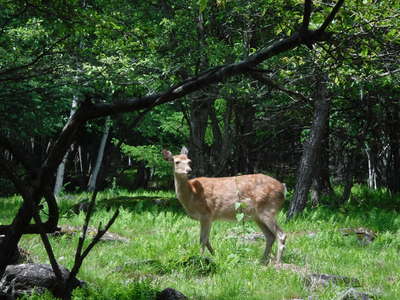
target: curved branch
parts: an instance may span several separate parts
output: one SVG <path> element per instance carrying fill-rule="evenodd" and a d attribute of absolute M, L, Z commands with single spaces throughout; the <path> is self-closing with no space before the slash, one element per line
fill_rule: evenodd
<path fill-rule="evenodd" d="M 55 198 L 52 192 L 47 188 L 44 193 L 44 196 L 48 206 L 49 214 L 47 221 L 44 223 L 28 224 L 23 230 L 23 234 L 33 234 L 48 233 L 52 233 L 60 229 L 56 226 L 58 225 L 59 215 L 58 206 Z M 0 234 L 7 234 L 14 225 L 10 224 L 11 225 L 0 225 Z"/>

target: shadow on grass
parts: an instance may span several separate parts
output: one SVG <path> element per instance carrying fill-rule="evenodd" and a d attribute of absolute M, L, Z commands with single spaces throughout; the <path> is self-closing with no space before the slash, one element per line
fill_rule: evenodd
<path fill-rule="evenodd" d="M 112 209 L 121 208 L 134 212 L 150 211 L 157 212 L 164 211 L 171 212 L 179 214 L 185 214 L 185 213 L 181 205 L 177 199 L 172 197 L 146 196 L 117 196 L 119 197 L 108 198 L 104 198 L 98 201 L 96 205 L 97 209 L 104 209 L 108 210 Z"/>
<path fill-rule="evenodd" d="M 190 275 L 197 276 L 207 276 L 216 273 L 217 269 L 217 265 L 211 258 L 199 256 L 190 256 L 171 260 L 164 263 L 156 259 L 142 260 L 132 260 L 127 262 L 123 265 L 117 267 L 115 271 L 122 272 L 129 274 L 133 271 L 134 273 L 141 272 L 148 274 L 152 274 L 161 275 L 169 274 L 177 272 L 182 272 Z"/>

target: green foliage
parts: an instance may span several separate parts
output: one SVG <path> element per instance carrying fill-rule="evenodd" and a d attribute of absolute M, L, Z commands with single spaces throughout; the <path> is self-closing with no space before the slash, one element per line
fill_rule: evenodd
<path fill-rule="evenodd" d="M 141 161 L 145 163 L 146 167 L 154 170 L 154 174 L 158 177 L 165 178 L 166 176 L 170 176 L 170 171 L 171 167 L 169 163 L 163 159 L 161 154 L 162 148 L 158 146 L 154 145 L 135 146 L 131 146 L 123 144 L 122 143 L 121 148 L 122 153 L 131 157 L 137 161 Z"/>

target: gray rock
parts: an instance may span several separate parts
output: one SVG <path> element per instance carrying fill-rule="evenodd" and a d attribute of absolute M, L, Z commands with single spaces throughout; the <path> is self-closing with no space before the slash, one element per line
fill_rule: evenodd
<path fill-rule="evenodd" d="M 360 283 L 358 279 L 343 276 L 324 274 L 310 274 L 305 276 L 306 285 L 312 288 L 321 287 L 325 287 L 333 284 L 336 285 L 344 284 L 345 285 L 354 287 L 356 286 L 360 286 Z"/>
<path fill-rule="evenodd" d="M 188 299 L 185 295 L 178 291 L 172 288 L 167 288 L 157 294 L 156 299 L 157 300 L 184 300 Z"/>
<path fill-rule="evenodd" d="M 360 227 L 358 228 L 344 228 L 340 229 L 340 232 L 345 236 L 355 235 L 360 243 L 363 245 L 367 245 L 371 243 L 375 240 L 376 236 L 376 233 L 371 230 L 367 228 Z"/>
<path fill-rule="evenodd" d="M 360 291 L 354 288 L 351 288 L 346 290 L 341 294 L 339 295 L 337 299 L 340 300 L 369 300 L 374 298 L 375 297 L 371 294 Z"/>
<path fill-rule="evenodd" d="M 35 293 L 42 293 L 48 290 L 55 295 L 62 295 L 62 291 L 59 286 L 53 271 L 51 265 L 47 264 L 20 264 L 18 265 L 11 265 L 7 266 L 5 273 L 0 281 L 0 298 L 9 299 L 15 299 L 24 295 Z M 68 278 L 69 274 L 68 270 L 62 266 L 59 266 L 64 280 Z M 74 288 L 79 287 L 85 284 L 81 281 L 74 279 L 72 287 Z"/>
<path fill-rule="evenodd" d="M 252 232 L 254 233 L 249 233 L 245 235 L 242 236 L 242 239 L 249 241 L 264 240 L 265 238 L 264 234 L 257 232 Z"/>
<path fill-rule="evenodd" d="M 264 234 L 259 232 L 246 233 L 242 233 L 232 232 L 225 237 L 230 239 L 232 238 L 236 239 L 237 238 L 243 239 L 241 240 L 246 241 L 253 242 L 259 240 L 264 240 L 265 238 Z"/>

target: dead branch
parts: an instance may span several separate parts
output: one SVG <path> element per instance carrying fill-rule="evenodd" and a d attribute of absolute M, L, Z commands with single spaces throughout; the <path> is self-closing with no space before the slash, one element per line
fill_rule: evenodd
<path fill-rule="evenodd" d="M 95 245 L 99 242 L 101 238 L 107 231 L 115 221 L 119 214 L 119 210 L 116 210 L 115 212 L 104 228 L 105 229 L 101 229 L 101 222 L 99 226 L 97 233 L 86 249 L 82 252 L 84 243 L 86 238 L 88 226 L 90 221 L 95 204 L 96 197 L 97 195 L 97 191 L 94 191 L 88 209 L 87 214 L 86 212 L 85 222 L 82 228 L 82 234 L 78 241 L 78 245 L 76 250 L 74 264 L 72 268 L 68 279 L 67 280 L 67 287 L 70 285 L 77 274 L 84 260 Z"/>

